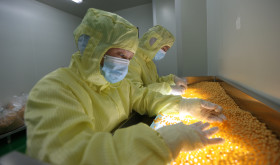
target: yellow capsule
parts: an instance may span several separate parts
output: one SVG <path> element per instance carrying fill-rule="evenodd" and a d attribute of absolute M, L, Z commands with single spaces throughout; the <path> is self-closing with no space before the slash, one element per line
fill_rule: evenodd
<path fill-rule="evenodd" d="M 187 159 L 192 155 L 192 159 L 195 163 L 218 164 L 242 164 L 256 164 L 256 162 L 263 164 L 280 164 L 280 142 L 272 132 L 265 127 L 265 124 L 259 121 L 249 113 L 239 108 L 235 102 L 229 97 L 221 87 L 218 82 L 201 82 L 189 86 L 185 94 L 189 97 L 188 91 L 191 91 L 192 98 L 200 98 L 218 104 L 223 107 L 225 116 L 227 117 L 227 121 L 223 123 L 213 123 L 212 126 L 218 126 L 220 131 L 212 137 L 221 137 L 227 140 L 224 144 L 216 146 L 209 146 L 198 151 L 190 152 L 183 152 L 179 155 L 180 159 L 176 159 L 176 164 L 184 164 L 189 163 Z M 199 120 L 189 117 L 183 122 L 186 124 L 191 124 Z M 171 117 L 170 119 L 175 119 L 175 117 Z M 172 122 L 167 122 L 165 123 L 169 124 Z M 180 156 L 181 154 L 185 154 L 184 156 Z M 176 120 L 181 120 L 177 118 Z"/>

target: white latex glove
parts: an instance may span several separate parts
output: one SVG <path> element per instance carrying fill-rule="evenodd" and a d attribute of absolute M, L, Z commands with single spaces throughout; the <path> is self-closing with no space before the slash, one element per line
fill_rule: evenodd
<path fill-rule="evenodd" d="M 218 105 L 201 99 L 195 98 L 192 98 L 188 99 L 182 99 L 179 106 L 179 110 L 180 116 L 190 115 L 200 120 L 205 120 L 209 122 L 221 122 L 225 120 L 226 120 L 226 118 L 222 113 L 222 107 Z"/>
<path fill-rule="evenodd" d="M 207 123 L 198 122 L 190 125 L 186 125 L 181 122 L 176 124 L 163 127 L 162 127 L 157 130 L 169 148 L 172 154 L 174 160 L 177 157 L 180 151 L 190 151 L 203 148 L 207 146 L 208 145 L 219 144 L 224 142 L 225 141 L 221 138 L 216 138 L 208 139 L 210 136 L 218 132 L 218 127 L 213 127 L 209 129 L 205 129 L 211 124 Z"/>
<path fill-rule="evenodd" d="M 181 86 L 173 85 L 169 86 L 171 87 L 171 93 L 169 94 L 176 95 L 180 95 L 184 94 L 185 88 Z"/>
<path fill-rule="evenodd" d="M 181 78 L 176 76 L 174 78 L 174 82 L 176 85 L 177 86 L 181 86 L 185 88 L 186 91 L 187 87 L 187 80 L 185 78 Z"/>

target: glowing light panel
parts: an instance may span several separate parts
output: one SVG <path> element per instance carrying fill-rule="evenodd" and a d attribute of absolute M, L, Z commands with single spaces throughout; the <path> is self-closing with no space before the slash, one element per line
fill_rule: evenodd
<path fill-rule="evenodd" d="M 72 0 L 73 2 L 78 3 L 78 4 L 83 2 L 83 0 Z"/>

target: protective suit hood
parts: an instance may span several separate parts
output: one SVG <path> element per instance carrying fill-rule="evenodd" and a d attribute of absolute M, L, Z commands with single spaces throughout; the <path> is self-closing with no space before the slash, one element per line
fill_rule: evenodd
<path fill-rule="evenodd" d="M 142 55 L 143 55 L 147 57 L 142 57 L 148 61 L 153 59 L 156 54 L 159 50 L 161 48 L 164 46 L 167 46 L 172 47 L 173 44 L 175 40 L 174 36 L 168 30 L 163 27 L 159 25 L 156 25 L 148 30 L 139 41 L 139 45 L 137 51 L 140 51 Z"/>
<path fill-rule="evenodd" d="M 80 25 L 76 28 L 74 32 L 75 42 L 77 46 L 79 51 L 72 55 L 72 59 L 69 67 L 76 72 L 81 75 L 82 78 L 90 84 L 94 84 L 93 88 L 100 88 L 97 90 L 101 90 L 110 84 L 104 77 L 101 73 L 100 68 L 100 63 L 105 53 L 111 48 L 120 48 L 128 50 L 135 53 L 138 43 L 138 31 L 136 27 L 126 20 L 119 16 L 115 14 L 92 8 L 89 8 L 87 12 Z"/>

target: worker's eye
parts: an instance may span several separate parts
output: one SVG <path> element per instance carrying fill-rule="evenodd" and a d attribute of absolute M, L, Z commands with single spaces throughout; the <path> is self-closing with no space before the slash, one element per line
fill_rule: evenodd
<path fill-rule="evenodd" d="M 127 59 L 127 58 L 124 54 L 120 54 L 121 57 L 125 59 Z"/>

